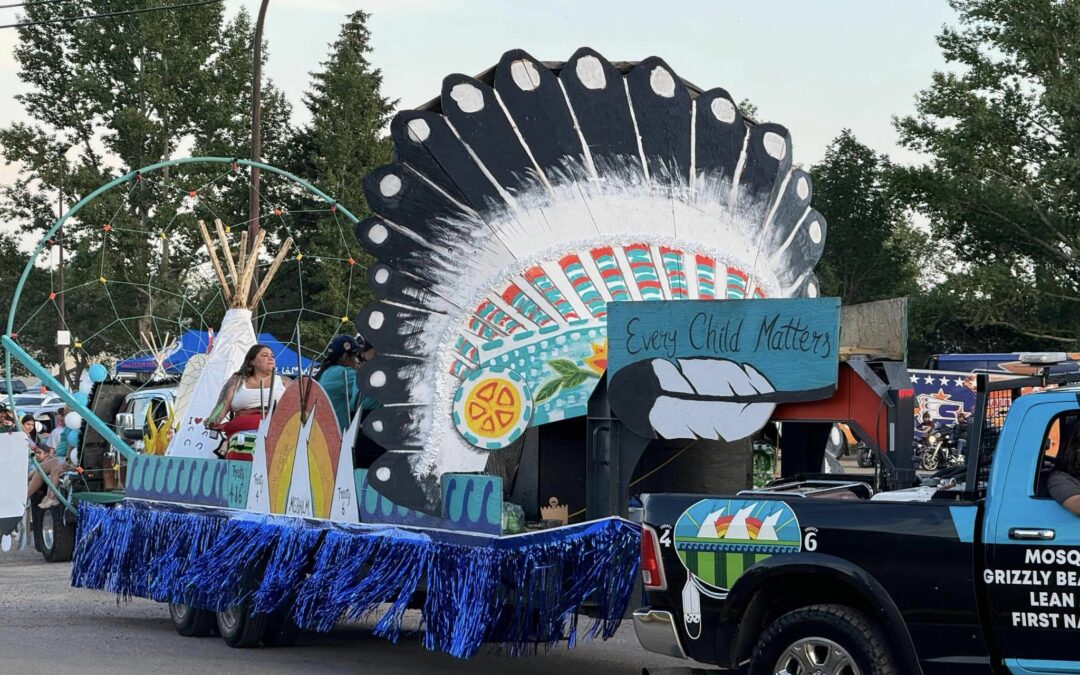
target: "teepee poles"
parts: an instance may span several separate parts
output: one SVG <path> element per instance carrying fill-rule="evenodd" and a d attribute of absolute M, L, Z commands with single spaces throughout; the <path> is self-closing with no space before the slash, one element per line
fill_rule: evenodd
<path fill-rule="evenodd" d="M 218 258 L 215 246 L 210 236 L 204 221 L 199 220 L 198 225 L 205 244 L 207 248 L 212 265 L 225 298 L 226 302 L 230 304 L 232 299 L 228 282 L 226 278 L 220 262 Z"/>
<path fill-rule="evenodd" d="M 285 241 L 274 260 L 265 277 L 264 277 L 251 302 L 251 306 L 254 307 L 258 305 L 269 286 L 270 282 L 277 272 L 291 248 L 293 241 L 291 237 Z M 265 231 L 261 229 L 256 241 L 261 242 Z M 256 250 L 259 247 L 256 243 Z"/>
<path fill-rule="evenodd" d="M 268 272 L 253 296 L 251 290 L 258 264 L 258 256 L 266 236 L 266 231 L 261 229 L 255 235 L 253 241 L 249 241 L 248 231 L 241 232 L 239 249 L 235 258 L 228 240 L 224 226 L 220 219 L 215 219 L 214 224 L 218 241 L 214 241 L 204 221 L 198 220 L 198 226 L 204 242 L 208 249 L 210 260 L 226 301 L 230 308 L 241 309 L 250 309 L 255 307 L 262 298 L 293 244 L 291 236 L 283 243 Z M 221 257 L 226 262 L 223 268 L 217 249 L 218 244 L 221 249 Z"/>
<path fill-rule="evenodd" d="M 239 278 L 231 249 L 228 242 L 224 227 L 219 218 L 214 220 L 216 232 L 221 243 L 224 256 L 230 276 L 235 287 L 239 285 Z"/>

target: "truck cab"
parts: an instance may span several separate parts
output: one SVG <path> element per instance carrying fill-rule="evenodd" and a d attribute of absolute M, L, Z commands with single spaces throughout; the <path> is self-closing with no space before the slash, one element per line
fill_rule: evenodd
<path fill-rule="evenodd" d="M 1080 586 L 1080 520 L 1047 494 L 1046 481 L 1080 436 L 1080 389 L 1064 388 L 1025 395 L 1027 379 L 994 382 L 979 376 L 981 408 L 977 410 L 967 466 L 906 486 L 884 484 L 873 476 L 788 477 L 766 487 L 729 496 L 664 494 L 644 495 L 642 554 L 643 579 L 648 605 L 633 615 L 640 642 L 649 650 L 727 667 L 747 666 L 750 675 L 765 673 L 1080 673 L 1080 653 L 1074 641 L 1080 626 L 1077 597 Z"/>
<path fill-rule="evenodd" d="M 137 390 L 127 394 L 115 418 L 115 424 L 118 434 L 130 443 L 137 452 L 145 452 L 147 444 L 147 436 L 152 434 L 150 422 L 153 422 L 153 429 L 160 428 L 172 420 L 177 389 L 175 385 Z"/>

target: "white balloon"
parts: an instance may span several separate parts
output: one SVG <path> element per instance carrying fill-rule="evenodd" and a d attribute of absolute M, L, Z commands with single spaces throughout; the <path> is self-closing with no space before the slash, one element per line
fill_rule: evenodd
<path fill-rule="evenodd" d="M 64 418 L 65 427 L 69 429 L 80 429 L 83 424 L 82 418 L 75 412 L 69 412 Z"/>
<path fill-rule="evenodd" d="M 88 378 L 80 381 L 79 392 L 89 395 L 91 392 L 93 384 Z"/>

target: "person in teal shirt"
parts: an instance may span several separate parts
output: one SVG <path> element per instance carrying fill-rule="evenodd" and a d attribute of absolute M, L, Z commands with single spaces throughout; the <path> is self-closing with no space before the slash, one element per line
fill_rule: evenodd
<path fill-rule="evenodd" d="M 348 427 L 356 410 L 370 410 L 380 406 L 377 401 L 361 393 L 359 383 L 359 372 L 364 362 L 375 356 L 375 349 L 359 335 L 355 337 L 341 335 L 335 337 L 329 344 L 325 357 L 315 378 L 326 392 L 332 403 L 339 426 L 343 430 Z"/>

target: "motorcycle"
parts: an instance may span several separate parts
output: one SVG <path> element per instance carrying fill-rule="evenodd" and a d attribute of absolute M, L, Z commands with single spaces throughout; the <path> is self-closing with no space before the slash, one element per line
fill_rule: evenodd
<path fill-rule="evenodd" d="M 957 444 L 957 431 L 953 428 L 935 430 L 927 435 L 924 443 L 916 442 L 916 455 L 923 469 L 929 471 L 935 471 L 942 467 L 963 465 L 965 461 L 963 455 L 956 452 Z M 923 446 L 920 453 L 920 445 Z"/>

